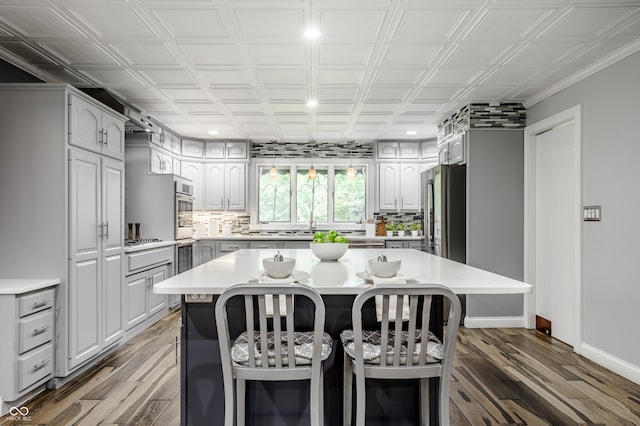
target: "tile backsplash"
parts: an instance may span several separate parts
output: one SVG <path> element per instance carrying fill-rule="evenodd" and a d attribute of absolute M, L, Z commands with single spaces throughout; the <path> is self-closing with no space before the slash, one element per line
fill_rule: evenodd
<path fill-rule="evenodd" d="M 373 143 L 361 143 L 353 141 L 345 143 L 319 143 L 315 142 L 299 143 L 286 143 L 282 142 L 274 143 L 252 143 L 251 158 L 268 158 L 272 157 L 285 158 L 347 158 L 351 157 L 356 158 L 373 158 Z"/>

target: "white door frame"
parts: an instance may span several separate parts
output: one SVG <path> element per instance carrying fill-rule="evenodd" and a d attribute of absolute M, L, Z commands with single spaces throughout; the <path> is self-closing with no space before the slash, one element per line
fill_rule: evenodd
<path fill-rule="evenodd" d="M 524 211 L 524 281 L 533 284 L 533 292 L 525 296 L 524 314 L 527 328 L 535 328 L 535 315 L 536 309 L 535 298 L 536 242 L 535 238 L 536 232 L 535 214 L 536 210 L 536 174 L 536 145 L 537 135 L 563 124 L 573 121 L 574 125 L 573 145 L 576 153 L 574 166 L 576 171 L 575 179 L 578 184 L 578 192 L 575 196 L 575 210 L 574 249 L 578 258 L 574 265 L 574 272 L 576 279 L 574 290 L 574 334 L 573 339 L 575 352 L 579 354 L 582 342 L 582 300 L 581 296 L 582 278 L 582 195 L 581 172 L 581 108 L 579 104 L 573 107 L 525 127 L 524 142 L 524 190 L 525 194 Z"/>

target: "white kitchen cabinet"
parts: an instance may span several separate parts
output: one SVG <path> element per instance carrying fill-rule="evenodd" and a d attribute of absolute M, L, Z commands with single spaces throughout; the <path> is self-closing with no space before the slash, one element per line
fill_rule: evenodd
<path fill-rule="evenodd" d="M 159 174 L 174 174 L 174 163 L 175 159 L 160 149 L 149 147 L 149 172 Z"/>
<path fill-rule="evenodd" d="M 224 159 L 226 151 L 226 146 L 225 142 L 221 142 L 215 141 L 217 142 L 206 142 L 205 147 L 205 158 L 210 159 Z"/>
<path fill-rule="evenodd" d="M 437 142 L 436 140 L 430 140 L 426 141 L 422 141 L 420 145 L 420 156 L 423 161 L 433 162 L 437 162 L 438 157 Z"/>
<path fill-rule="evenodd" d="M 164 265 L 126 277 L 127 300 L 126 309 L 127 318 L 126 322 L 127 330 L 143 322 L 157 313 L 165 309 L 167 305 L 165 295 L 153 293 L 153 285 L 163 281 L 169 277 L 169 265 Z"/>
<path fill-rule="evenodd" d="M 217 256 L 217 243 L 214 241 L 198 241 L 196 244 L 196 251 L 194 263 L 194 267 L 206 263 L 211 260 L 215 259 Z"/>
<path fill-rule="evenodd" d="M 203 149 L 204 143 L 201 141 L 197 141 L 193 140 L 183 139 L 181 147 L 181 155 L 184 157 L 194 158 L 198 158 L 203 159 Z"/>
<path fill-rule="evenodd" d="M 226 159 L 246 159 L 248 155 L 248 144 L 245 142 L 226 142 Z"/>
<path fill-rule="evenodd" d="M 205 207 L 205 192 L 204 163 L 182 161 L 181 166 L 181 176 L 185 178 L 190 179 L 193 183 L 193 194 L 194 198 L 193 207 L 194 210 L 203 210 Z"/>
<path fill-rule="evenodd" d="M 247 142 L 241 141 L 232 142 L 216 141 L 207 141 L 205 144 L 205 159 L 244 159 L 248 158 L 248 146 Z"/>
<path fill-rule="evenodd" d="M 72 94 L 69 94 L 70 116 L 69 143 L 76 146 L 87 149 L 94 152 L 122 160 L 124 157 L 124 138 L 125 130 L 123 121 L 119 118 L 92 103 Z"/>
<path fill-rule="evenodd" d="M 246 206 L 246 163 L 207 163 L 205 166 L 205 210 L 245 210 Z"/>
<path fill-rule="evenodd" d="M 86 151 L 70 149 L 70 188 L 69 201 L 70 227 L 69 232 L 70 267 L 69 288 L 70 298 L 69 321 L 69 365 L 73 368 L 83 363 L 125 335 L 122 320 L 122 279 L 124 236 L 124 167 L 122 163 Z"/>
<path fill-rule="evenodd" d="M 419 163 L 385 163 L 378 163 L 378 209 L 382 211 L 405 210 L 420 210 L 420 167 Z"/>
<path fill-rule="evenodd" d="M 398 158 L 403 159 L 416 159 L 420 158 L 420 146 L 419 142 L 415 141 L 407 141 L 403 142 L 398 142 Z"/>
<path fill-rule="evenodd" d="M 0 126 L 6 139 L 13 141 L 3 147 L 3 170 L 12 182 L 20 182 L 20 194 L 29 194 L 19 198 L 20 208 L 2 209 L 2 221 L 12 225 L 4 228 L 0 244 L 3 254 L 0 258 L 0 269 L 4 275 L 17 278 L 54 277 L 61 280 L 56 292 L 54 363 L 54 377 L 65 377 L 123 340 L 122 293 L 122 263 L 124 236 L 123 163 L 119 152 L 124 145 L 124 124 L 126 118 L 71 86 L 60 84 L 0 84 Z M 8 184 L 8 190 L 0 190 L 5 200 L 16 200 L 14 186 Z M 107 147 L 96 143 L 103 127 L 107 130 Z M 117 135 L 117 143 L 110 138 Z"/>
<path fill-rule="evenodd" d="M 3 326 L 2 343 L 0 350 L 0 394 L 5 403 L 16 400 L 46 382 L 53 377 L 54 361 L 53 351 L 55 299 L 54 288 L 45 288 L 19 294 L 0 294 L 0 322 Z M 17 404 L 8 404 L 12 406 L 22 406 Z"/>
<path fill-rule="evenodd" d="M 465 134 L 458 134 L 438 141 L 437 150 L 438 148 L 438 160 L 439 164 L 449 165 L 458 164 L 466 164 L 466 157 Z"/>
<path fill-rule="evenodd" d="M 376 145 L 376 157 L 379 159 L 416 159 L 420 158 L 420 145 L 419 141 L 379 141 Z"/>
<path fill-rule="evenodd" d="M 153 286 L 173 275 L 173 267 L 175 252 L 175 246 L 166 246 L 162 247 L 134 251 L 126 254 L 125 281 L 125 316 L 126 329 L 129 330 L 135 326 L 144 322 L 159 312 L 166 310 L 168 299 L 166 295 L 158 294 L 153 291 Z"/>

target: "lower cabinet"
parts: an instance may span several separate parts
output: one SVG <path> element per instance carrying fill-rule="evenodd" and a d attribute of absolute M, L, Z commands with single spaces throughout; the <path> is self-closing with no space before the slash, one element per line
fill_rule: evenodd
<path fill-rule="evenodd" d="M 126 278 L 127 304 L 126 314 L 127 316 L 126 323 L 127 329 L 139 324 L 156 313 L 163 310 L 167 305 L 165 299 L 165 295 L 153 293 L 153 285 L 162 281 L 169 277 L 169 265 L 163 265 L 152 269 L 131 275 Z"/>
<path fill-rule="evenodd" d="M 53 377 L 54 359 L 54 329 L 55 297 L 53 288 L 49 288 L 20 294 L 0 294 L 0 322 L 3 326 L 2 330 L 2 343 L 0 347 L 0 411 L 2 411 L 2 401 L 13 401 L 42 385 Z"/>
<path fill-rule="evenodd" d="M 217 256 L 217 243 L 213 241 L 198 241 L 196 244 L 196 248 L 194 254 L 194 258 L 193 265 L 194 267 L 205 263 L 216 258 Z"/>
<path fill-rule="evenodd" d="M 124 312 L 126 329 L 128 330 L 144 322 L 160 312 L 168 309 L 168 295 L 158 294 L 153 291 L 154 285 L 172 276 L 175 251 L 174 245 L 164 247 L 127 253 L 127 265 L 125 277 L 125 308 Z"/>
<path fill-rule="evenodd" d="M 421 240 L 385 240 L 385 248 L 408 248 L 412 249 L 421 250 Z"/>

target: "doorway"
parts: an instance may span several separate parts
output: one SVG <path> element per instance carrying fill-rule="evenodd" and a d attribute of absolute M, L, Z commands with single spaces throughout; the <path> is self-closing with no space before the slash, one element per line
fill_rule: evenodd
<path fill-rule="evenodd" d="M 552 322 L 552 336 L 572 346 L 579 354 L 581 339 L 581 174 L 580 149 L 580 107 L 576 106 L 525 128 L 525 261 L 524 280 L 534 285 L 533 293 L 527 297 L 526 314 L 529 328 L 535 328 L 535 316 L 538 315 Z"/>

